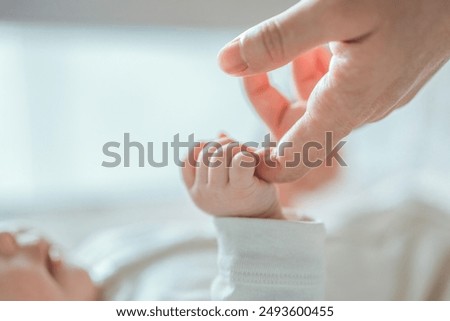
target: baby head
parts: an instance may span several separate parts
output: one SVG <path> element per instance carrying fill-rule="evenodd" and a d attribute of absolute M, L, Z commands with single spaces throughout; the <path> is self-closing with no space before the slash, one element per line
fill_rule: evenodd
<path fill-rule="evenodd" d="M 21 231 L 19 232 L 0 232 L 0 300 L 94 300 L 98 298 L 98 290 L 94 285 L 87 272 L 77 267 L 72 266 L 64 262 L 53 252 L 54 248 L 48 241 L 28 231 Z"/>

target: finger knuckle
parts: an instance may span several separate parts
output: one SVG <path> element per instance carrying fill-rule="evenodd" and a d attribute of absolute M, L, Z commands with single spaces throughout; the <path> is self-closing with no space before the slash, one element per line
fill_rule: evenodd
<path fill-rule="evenodd" d="M 283 61 L 285 57 L 285 49 L 283 33 L 279 24 L 276 20 L 270 20 L 263 23 L 260 30 L 261 34 L 262 44 L 270 60 L 274 63 L 278 63 Z"/>
<path fill-rule="evenodd" d="M 199 186 L 195 186 L 197 187 L 193 189 L 191 193 L 191 197 L 194 202 L 196 205 L 201 207 L 204 202 L 204 199 L 207 197 L 205 189 Z"/>
<path fill-rule="evenodd" d="M 359 127 L 367 118 L 369 112 L 371 103 L 360 98 L 364 97 L 364 89 L 359 87 L 350 89 L 334 82 L 334 78 L 326 77 L 323 81 L 323 90 L 320 92 L 315 92 L 313 99 L 315 103 L 315 108 L 307 110 L 304 116 L 309 117 L 309 123 L 323 131 L 332 131 L 337 135 L 341 137 L 347 136 L 353 129 Z"/>
<path fill-rule="evenodd" d="M 224 157 L 222 156 L 215 156 L 210 159 L 209 165 L 208 167 L 213 169 L 216 168 L 223 166 L 225 162 L 224 161 Z"/>

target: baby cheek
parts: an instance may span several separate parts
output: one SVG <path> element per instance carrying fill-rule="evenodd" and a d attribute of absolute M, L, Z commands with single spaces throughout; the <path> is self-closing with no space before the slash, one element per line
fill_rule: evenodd
<path fill-rule="evenodd" d="M 15 267 L 10 269 L 8 273 L 0 275 L 0 291 L 1 295 L 0 296 L 2 300 L 63 300 L 63 294 L 59 286 L 42 270 L 32 265 L 29 267 Z"/>

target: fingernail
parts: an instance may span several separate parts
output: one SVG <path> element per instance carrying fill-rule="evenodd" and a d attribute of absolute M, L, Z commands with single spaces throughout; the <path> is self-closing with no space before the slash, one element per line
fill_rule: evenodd
<path fill-rule="evenodd" d="M 220 52 L 218 56 L 219 66 L 220 64 L 221 69 L 227 73 L 232 74 L 236 74 L 240 73 L 244 71 L 248 68 L 248 64 L 243 58 L 241 54 L 240 43 L 240 38 L 238 37 L 226 45 Z"/>

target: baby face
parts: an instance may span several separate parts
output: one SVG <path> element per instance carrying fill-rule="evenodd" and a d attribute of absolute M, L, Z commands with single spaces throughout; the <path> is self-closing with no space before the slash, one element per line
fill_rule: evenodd
<path fill-rule="evenodd" d="M 28 232 L 14 234 L 9 232 L 0 232 L 0 300 L 94 300 L 98 298 L 98 290 L 94 285 L 86 271 L 79 268 L 68 265 L 59 258 L 52 254 L 52 245 L 44 239 L 34 236 Z"/>

